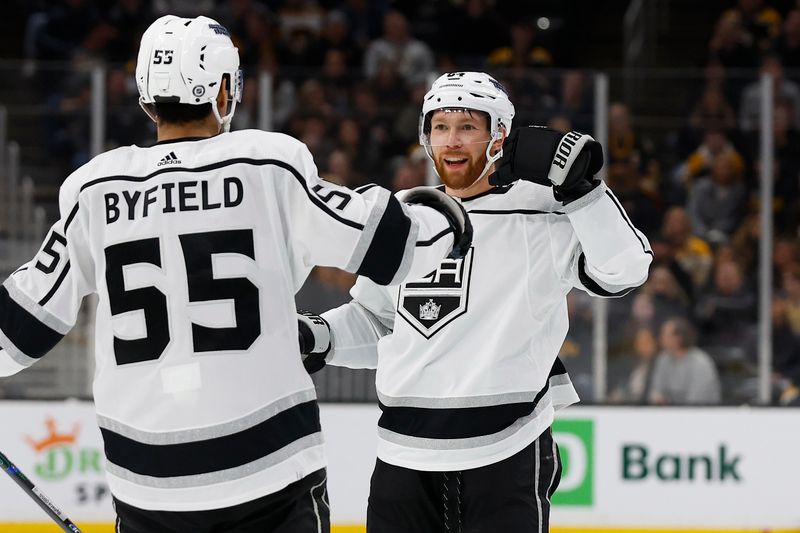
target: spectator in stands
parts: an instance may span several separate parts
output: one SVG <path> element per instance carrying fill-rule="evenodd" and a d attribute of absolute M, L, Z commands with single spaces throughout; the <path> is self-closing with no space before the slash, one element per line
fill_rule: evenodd
<path fill-rule="evenodd" d="M 760 235 L 760 218 L 757 211 L 750 211 L 745 216 L 742 222 L 734 235 L 731 243 L 738 262 L 743 267 L 743 271 L 746 275 L 756 270 L 757 265 Z"/>
<path fill-rule="evenodd" d="M 772 344 L 773 354 L 772 367 L 775 380 L 788 379 L 796 375 L 800 375 L 800 337 L 790 327 L 787 311 L 787 302 L 782 296 L 773 296 L 771 311 L 772 315 Z M 757 350 L 753 348 L 750 353 L 756 354 Z"/>
<path fill-rule="evenodd" d="M 124 63 L 135 61 L 137 55 L 139 43 L 137 37 L 143 33 L 155 17 L 147 0 L 119 0 L 110 7 L 105 17 L 108 23 L 113 29 L 113 36 L 107 45 L 103 55 L 109 62 Z"/>
<path fill-rule="evenodd" d="M 409 91 L 404 79 L 400 74 L 393 63 L 387 60 L 377 64 L 377 69 L 372 78 L 368 83 L 370 88 L 376 99 L 387 114 L 395 115 L 403 105 L 407 103 L 409 99 Z"/>
<path fill-rule="evenodd" d="M 467 0 L 460 5 L 456 5 L 448 17 L 448 22 L 443 28 L 447 35 L 445 40 L 446 51 L 456 63 L 466 68 L 471 67 L 482 67 L 486 56 L 501 42 L 507 37 L 508 33 L 505 23 L 488 0 Z"/>
<path fill-rule="evenodd" d="M 353 169 L 353 162 L 347 152 L 339 149 L 334 149 L 329 155 L 326 162 L 324 175 L 321 177 L 338 184 L 351 188 L 355 188 L 366 184 L 365 177 Z"/>
<path fill-rule="evenodd" d="M 784 271 L 781 280 L 781 290 L 786 302 L 786 313 L 790 328 L 796 335 L 800 335 L 800 264 L 794 264 Z"/>
<path fill-rule="evenodd" d="M 328 51 L 335 50 L 343 55 L 348 70 L 352 69 L 354 70 L 362 64 L 362 57 L 363 51 L 354 41 L 350 32 L 347 17 L 342 10 L 335 9 L 328 12 L 325 17 L 322 31 L 321 44 L 322 48 Z"/>
<path fill-rule="evenodd" d="M 722 398 L 718 374 L 714 362 L 708 354 L 696 346 L 694 329 L 687 319 L 673 318 L 666 321 L 661 328 L 659 338 L 661 351 L 655 360 L 649 402 L 655 404 L 685 405 L 690 404 L 718 404 Z"/>
<path fill-rule="evenodd" d="M 721 129 L 709 129 L 703 136 L 702 142 L 690 155 L 687 159 L 675 172 L 675 185 L 688 192 L 698 177 L 710 174 L 717 160 L 722 159 L 729 160 L 734 170 L 741 175 L 745 169 L 745 159 L 737 150 Z"/>
<path fill-rule="evenodd" d="M 296 83 L 300 83 L 314 75 L 322 64 L 323 52 L 317 36 L 310 28 L 298 24 L 287 33 L 282 33 L 282 39 L 277 43 L 275 54 L 284 74 Z"/>
<path fill-rule="evenodd" d="M 710 130 L 720 130 L 724 132 L 732 131 L 736 126 L 736 116 L 732 108 L 727 101 L 724 93 L 721 87 L 711 86 L 707 86 L 704 91 L 700 99 L 695 105 L 689 118 L 690 126 L 693 130 L 700 132 Z"/>
<path fill-rule="evenodd" d="M 774 96 L 776 104 L 785 104 L 791 109 L 790 122 L 790 129 L 800 129 L 800 87 L 792 81 L 785 79 L 782 65 L 779 57 L 772 55 L 764 58 L 760 70 L 761 74 L 768 74 L 772 76 Z M 745 88 L 740 106 L 739 117 L 739 126 L 744 132 L 756 131 L 759 126 L 761 99 L 761 90 L 760 81 L 755 81 Z"/>
<path fill-rule="evenodd" d="M 404 152 L 409 149 L 412 150 L 419 146 L 418 142 L 419 136 L 418 128 L 419 118 L 419 110 L 427 90 L 427 84 L 418 84 L 411 88 L 410 94 L 407 94 L 405 100 L 395 114 L 393 121 L 391 133 L 398 145 L 403 147 Z"/>
<path fill-rule="evenodd" d="M 104 22 L 97 4 L 89 0 L 64 0 L 49 7 L 45 12 L 43 23 L 33 28 L 34 34 L 28 37 L 34 44 L 34 59 L 70 61 L 81 55 L 89 55 L 98 56 L 106 45 L 114 38 L 116 32 L 112 26 Z"/>
<path fill-rule="evenodd" d="M 715 267 L 713 285 L 701 298 L 697 306 L 696 316 L 701 326 L 701 335 L 704 345 L 733 347 L 747 345 L 752 339 L 756 318 L 757 301 L 754 292 L 746 284 L 741 267 L 733 260 L 722 260 Z"/>
<path fill-rule="evenodd" d="M 637 169 L 632 163 L 618 162 L 607 166 L 607 184 L 613 188 L 615 194 L 633 223 L 647 235 L 652 235 L 658 230 L 661 223 L 660 216 L 659 194 L 656 185 L 651 180 L 642 178 Z"/>
<path fill-rule="evenodd" d="M 138 105 L 131 105 L 132 96 L 137 94 L 137 90 L 129 73 L 119 68 L 112 68 L 107 71 L 106 88 L 106 104 L 107 108 L 105 150 L 133 143 L 143 147 L 151 143 L 154 132 L 153 123 L 141 111 Z"/>
<path fill-rule="evenodd" d="M 328 156 L 335 147 L 335 144 L 328 134 L 328 124 L 322 115 L 312 113 L 305 116 L 302 122 L 302 129 L 299 136 L 300 140 L 306 145 L 313 156 L 315 161 L 326 161 Z"/>
<path fill-rule="evenodd" d="M 771 52 L 780 57 L 783 65 L 788 69 L 800 70 L 800 9 L 793 9 L 787 15 L 781 34 L 776 40 Z M 791 77 L 797 78 L 799 73 L 795 72 Z"/>
<path fill-rule="evenodd" d="M 694 305 L 696 298 L 694 285 L 691 276 L 681 265 L 676 258 L 675 252 L 676 248 L 672 243 L 659 234 L 655 234 L 650 239 L 651 244 L 654 254 L 654 265 L 665 266 L 670 272 L 683 291 L 687 296 L 691 305 Z"/>
<path fill-rule="evenodd" d="M 369 45 L 371 41 L 381 36 L 383 29 L 384 16 L 389 10 L 390 0 L 345 0 L 340 7 L 347 18 L 350 38 L 356 44 L 359 49 L 364 49 Z"/>
<path fill-rule="evenodd" d="M 713 62 L 718 62 L 727 69 L 750 69 L 758 66 L 759 58 L 759 53 L 752 38 L 744 29 L 740 20 L 734 17 L 721 17 L 715 27 L 713 36 L 709 44 L 710 58 Z"/>
<path fill-rule="evenodd" d="M 715 160 L 712 167 L 710 176 L 699 178 L 689 194 L 688 209 L 694 234 L 708 242 L 717 244 L 729 241 L 738 227 L 743 218 L 747 192 L 736 164 L 730 157 L 722 157 Z"/>
<path fill-rule="evenodd" d="M 630 112 L 628 106 L 620 102 L 613 102 L 609 108 L 609 137 L 607 149 L 609 165 L 615 163 L 626 163 L 631 164 L 643 174 L 647 173 L 652 151 L 649 141 L 642 140 L 634 130 Z"/>
<path fill-rule="evenodd" d="M 688 273 L 692 279 L 695 290 L 704 287 L 709 275 L 712 265 L 712 252 L 708 244 L 701 238 L 693 234 L 692 230 L 691 221 L 687 212 L 683 207 L 673 206 L 665 214 L 662 229 L 662 236 L 673 246 L 675 259 L 684 271 Z"/>
<path fill-rule="evenodd" d="M 779 12 L 770 6 L 764 5 L 764 0 L 739 0 L 736 7 L 724 11 L 720 20 L 732 20 L 737 22 L 742 28 L 748 39 L 754 43 L 758 49 L 762 51 L 768 48 L 770 39 L 775 38 L 780 31 L 781 19 Z"/>
<path fill-rule="evenodd" d="M 246 68 L 261 71 L 273 71 L 273 65 L 277 61 L 276 54 L 275 23 L 271 13 L 264 9 L 252 8 L 241 22 L 242 26 L 241 32 L 235 42 L 239 48 L 242 64 Z"/>
<path fill-rule="evenodd" d="M 343 50 L 336 48 L 329 48 L 324 54 L 322 73 L 320 80 L 324 91 L 326 101 L 331 104 L 335 113 L 340 116 L 346 115 L 350 110 L 350 96 L 354 85 L 352 76 L 347 64 L 347 56 Z"/>
<path fill-rule="evenodd" d="M 525 19 L 519 19 L 512 22 L 510 30 L 510 38 L 509 43 L 493 50 L 487 58 L 487 64 L 491 67 L 497 69 L 515 67 L 529 68 L 534 67 L 549 67 L 554 65 L 554 58 L 550 50 L 541 45 L 537 40 L 536 30 L 532 21 Z"/>
<path fill-rule="evenodd" d="M 359 124 L 355 119 L 349 117 L 338 121 L 338 127 L 336 133 L 337 149 L 345 152 L 353 163 L 358 172 L 366 176 L 368 181 L 378 181 L 377 175 L 381 168 L 382 159 L 379 146 L 370 138 L 364 135 Z"/>
<path fill-rule="evenodd" d="M 560 99 L 556 107 L 555 112 L 568 118 L 572 125 L 572 129 L 583 132 L 592 132 L 594 128 L 593 119 L 593 107 L 592 94 L 587 85 L 585 73 L 577 70 L 571 70 L 564 73 L 561 77 Z"/>
<path fill-rule="evenodd" d="M 382 37 L 370 43 L 366 50 L 364 58 L 364 71 L 366 76 L 371 79 L 377 77 L 382 66 L 391 65 L 409 85 L 427 82 L 427 77 L 434 67 L 434 56 L 428 45 L 410 35 L 406 17 L 398 11 L 391 11 L 384 16 L 384 32 Z"/>
<path fill-rule="evenodd" d="M 391 190 L 395 192 L 397 191 L 404 190 L 419 186 L 425 185 L 425 176 L 416 166 L 409 162 L 404 160 L 395 170 L 391 182 Z"/>
<path fill-rule="evenodd" d="M 280 2 L 281 6 L 278 10 L 277 14 L 283 38 L 291 40 L 291 36 L 295 34 L 299 31 L 312 37 L 316 43 L 322 31 L 324 19 L 324 11 L 314 0 L 285 0 Z"/>
<path fill-rule="evenodd" d="M 797 263 L 800 258 L 800 250 L 798 247 L 798 242 L 796 238 L 789 236 L 780 236 L 775 239 L 773 250 L 773 275 L 775 280 L 779 281 L 785 271 Z"/>
<path fill-rule="evenodd" d="M 794 112 L 786 102 L 777 102 L 774 109 L 773 120 L 773 144 L 774 148 L 773 169 L 773 174 L 776 220 L 776 224 L 789 230 L 789 225 L 800 223 L 800 152 L 798 148 L 800 144 L 800 133 L 792 123 Z M 756 177 L 760 175 L 760 138 L 759 131 L 755 130 L 748 136 L 751 158 L 755 162 L 754 169 Z"/>
<path fill-rule="evenodd" d="M 630 355 L 622 355 L 621 360 L 611 363 L 609 374 L 620 376 L 620 380 L 612 387 L 609 397 L 612 402 L 618 403 L 641 404 L 647 403 L 650 393 L 655 358 L 658 354 L 658 342 L 652 330 L 646 327 L 642 327 L 635 331 L 632 348 Z"/>
<path fill-rule="evenodd" d="M 654 325 L 659 326 L 670 316 L 690 317 L 692 312 L 689 298 L 668 268 L 663 265 L 653 267 L 650 277 L 642 289 L 651 296 L 655 310 L 654 319 Z"/>
<path fill-rule="evenodd" d="M 344 304 L 350 301 L 349 291 L 355 282 L 355 276 L 345 271 L 336 268 L 318 266 L 313 269 L 306 282 L 294 297 L 298 309 L 321 313 Z"/>
<path fill-rule="evenodd" d="M 560 349 L 558 356 L 566 367 L 576 391 L 583 402 L 592 402 L 594 395 L 592 372 L 593 365 L 592 352 L 592 300 L 587 294 L 572 290 L 567 296 L 567 309 L 571 327 Z"/>

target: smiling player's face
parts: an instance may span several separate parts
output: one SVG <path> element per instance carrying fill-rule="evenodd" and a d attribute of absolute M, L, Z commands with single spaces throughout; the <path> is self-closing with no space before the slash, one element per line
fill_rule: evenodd
<path fill-rule="evenodd" d="M 483 170 L 486 163 L 486 148 L 491 139 L 488 123 L 488 118 L 483 112 L 464 110 L 436 110 L 431 119 L 430 141 L 435 165 L 438 173 L 445 185 L 452 189 L 464 189 L 473 184 Z"/>

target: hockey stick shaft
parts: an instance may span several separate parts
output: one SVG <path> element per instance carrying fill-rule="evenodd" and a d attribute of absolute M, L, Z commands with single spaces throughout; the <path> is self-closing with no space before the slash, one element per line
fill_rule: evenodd
<path fill-rule="evenodd" d="M 79 528 L 65 516 L 63 512 L 18 469 L 1 451 L 0 454 L 0 467 L 51 517 L 64 531 L 72 533 L 81 533 Z"/>

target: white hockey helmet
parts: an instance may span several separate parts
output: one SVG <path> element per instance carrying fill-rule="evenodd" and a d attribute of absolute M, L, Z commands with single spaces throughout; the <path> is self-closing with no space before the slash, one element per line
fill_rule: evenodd
<path fill-rule="evenodd" d="M 140 97 L 140 104 L 149 117 L 155 121 L 155 117 L 149 105 L 158 102 L 169 102 L 193 105 L 211 103 L 212 110 L 223 131 L 228 131 L 237 103 L 241 101 L 242 89 L 242 75 L 239 66 L 238 50 L 232 43 L 229 32 L 220 24 L 208 17 L 182 18 L 172 15 L 166 15 L 154 21 L 142 36 L 136 67 L 136 81 Z M 216 100 L 219 93 L 223 75 L 228 75 L 231 99 L 228 111 L 224 117 L 220 115 Z"/>
<path fill-rule="evenodd" d="M 490 121 L 490 138 L 487 143 L 486 154 L 487 162 L 483 172 L 475 181 L 479 180 L 494 162 L 502 156 L 502 147 L 495 155 L 490 153 L 493 142 L 503 137 L 501 129 L 505 130 L 506 137 L 510 132 L 515 110 L 506 90 L 500 83 L 488 74 L 480 72 L 455 72 L 445 74 L 439 77 L 425 96 L 419 122 L 419 142 L 425 149 L 429 157 L 434 160 L 430 138 L 431 128 L 431 119 L 434 111 L 444 109 L 457 109 L 482 111 L 488 114 Z"/>

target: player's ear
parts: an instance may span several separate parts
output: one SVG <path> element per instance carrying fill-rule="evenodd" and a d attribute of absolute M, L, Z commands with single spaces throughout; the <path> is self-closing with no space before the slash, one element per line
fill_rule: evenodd
<path fill-rule="evenodd" d="M 493 142 L 491 153 L 497 153 L 502 147 L 506 137 L 506 129 L 502 127 L 499 128 L 496 136 Z"/>

